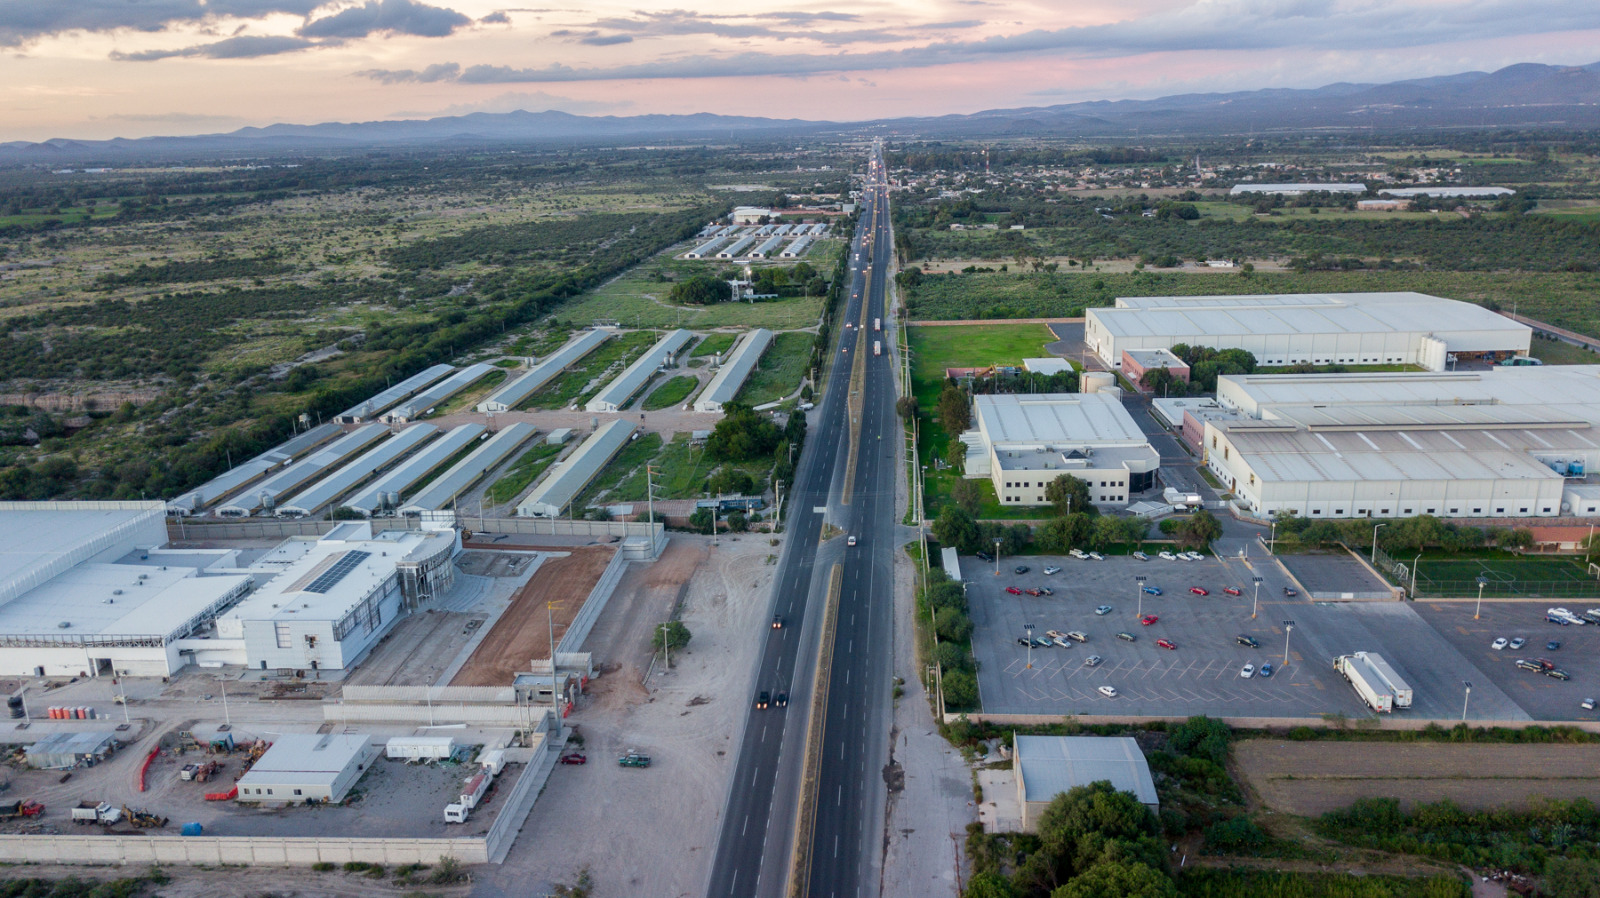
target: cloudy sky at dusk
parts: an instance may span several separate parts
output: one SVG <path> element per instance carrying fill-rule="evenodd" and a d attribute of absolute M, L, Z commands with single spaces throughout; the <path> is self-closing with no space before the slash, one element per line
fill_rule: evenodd
<path fill-rule="evenodd" d="M 474 0 L 0 0 L 0 140 L 208 133 L 276 122 L 354 121 L 521 109 L 619 115 L 704 112 L 840 120 L 965 112 L 1096 99 L 1141 98 L 1194 91 L 1316 86 L 1337 81 L 1382 81 L 1497 68 L 1517 62 L 1588 64 L 1600 59 L 1600 7 L 1592 0 L 877 0 L 704 1 L 694 4 L 633 2 L 514 7 Z"/>

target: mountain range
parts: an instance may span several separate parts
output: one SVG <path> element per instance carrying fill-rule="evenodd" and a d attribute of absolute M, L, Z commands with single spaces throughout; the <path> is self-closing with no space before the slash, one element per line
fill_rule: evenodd
<path fill-rule="evenodd" d="M 1518 127 L 1569 129 L 1600 128 L 1600 64 L 1564 66 L 1524 63 L 1489 72 L 1472 72 L 1380 84 L 1336 83 L 1313 89 L 1280 89 L 1177 95 L 1148 100 L 1095 101 L 1040 107 L 992 110 L 969 114 L 838 122 L 717 115 L 580 116 L 557 111 L 481 113 L 426 119 L 249 127 L 222 134 L 95 141 L 60 139 L 0 143 L 0 163 L 124 162 L 144 159 L 392 147 L 442 147 L 452 145 L 612 145 L 654 140 L 678 143 L 880 133 L 905 138 L 1142 136 L 1248 134 L 1308 131 L 1387 131 Z"/>

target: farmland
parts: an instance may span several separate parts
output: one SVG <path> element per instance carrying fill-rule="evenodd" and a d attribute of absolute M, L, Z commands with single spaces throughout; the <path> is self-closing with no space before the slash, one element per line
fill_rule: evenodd
<path fill-rule="evenodd" d="M 758 405 L 784 398 L 796 391 L 805 375 L 814 335 L 803 331 L 776 334 L 772 344 L 762 358 L 758 367 L 750 375 L 737 397 L 739 401 L 752 405 Z"/>

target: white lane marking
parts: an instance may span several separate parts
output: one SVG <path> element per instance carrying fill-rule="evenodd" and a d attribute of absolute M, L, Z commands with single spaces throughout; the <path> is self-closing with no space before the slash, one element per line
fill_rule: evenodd
<path fill-rule="evenodd" d="M 748 827 L 749 821 L 749 816 L 747 813 L 744 818 L 743 825 L 741 831 L 741 837 L 747 834 Z"/>

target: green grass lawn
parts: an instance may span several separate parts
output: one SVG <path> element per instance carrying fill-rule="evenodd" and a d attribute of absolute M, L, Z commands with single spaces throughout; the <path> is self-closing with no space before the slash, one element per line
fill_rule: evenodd
<path fill-rule="evenodd" d="M 471 408 L 484 399 L 507 378 L 509 372 L 501 368 L 490 372 L 467 389 L 449 399 L 437 409 L 435 416 L 445 415 Z"/>
<path fill-rule="evenodd" d="M 608 504 L 645 502 L 647 498 L 646 466 L 657 469 L 655 495 L 659 499 L 685 499 L 703 497 L 705 480 L 721 465 L 707 457 L 703 447 L 691 446 L 687 434 L 679 434 L 664 445 L 659 434 L 649 433 L 628 444 L 596 477 L 574 503 L 574 508 L 583 508 L 594 502 Z M 771 461 L 763 459 L 734 465 L 750 474 L 756 482 L 758 492 L 764 491 Z"/>
<path fill-rule="evenodd" d="M 713 333 L 708 336 L 696 346 L 692 353 L 692 357 L 704 357 L 726 352 L 732 347 L 739 335 L 731 333 Z"/>
<path fill-rule="evenodd" d="M 581 403 L 604 387 L 604 381 L 592 387 L 588 386 L 595 377 L 615 363 L 621 363 L 614 373 L 618 375 L 625 364 L 638 357 L 657 340 L 657 335 L 647 331 L 625 333 L 603 343 L 590 354 L 526 399 L 518 408 L 561 409 L 574 402 Z"/>
<path fill-rule="evenodd" d="M 523 454 L 509 471 L 488 489 L 488 498 L 496 504 L 508 502 L 517 497 L 545 470 L 553 463 L 563 447 L 540 441 Z"/>
<path fill-rule="evenodd" d="M 646 466 L 651 463 L 663 442 L 658 433 L 645 433 L 624 446 L 612 460 L 596 476 L 575 499 L 572 504 L 573 509 L 584 509 L 597 502 L 608 504 L 646 498 Z"/>
<path fill-rule="evenodd" d="M 648 395 L 642 404 L 642 408 L 647 411 L 657 410 L 679 405 L 697 389 L 699 382 L 697 378 L 685 375 L 675 377 L 667 381 Z"/>
<path fill-rule="evenodd" d="M 1478 577 L 1488 580 L 1483 593 L 1486 597 L 1540 595 L 1563 596 L 1600 596 L 1600 581 L 1588 574 L 1582 557 L 1531 557 L 1502 552 L 1491 552 L 1472 557 L 1437 552 L 1424 554 L 1417 566 L 1418 588 L 1424 594 L 1476 595 Z"/>
<path fill-rule="evenodd" d="M 755 406 L 784 398 L 796 390 L 806 373 L 810 357 L 810 348 L 816 336 L 807 332 L 794 331 L 775 335 L 774 341 L 737 395 L 738 400 Z"/>

